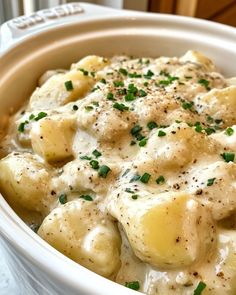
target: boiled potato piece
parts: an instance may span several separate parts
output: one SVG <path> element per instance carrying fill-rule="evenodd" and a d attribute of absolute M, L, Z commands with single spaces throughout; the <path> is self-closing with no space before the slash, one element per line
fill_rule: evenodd
<path fill-rule="evenodd" d="M 0 161 L 0 187 L 1 191 L 6 199 L 12 204 L 17 204 L 26 209 L 27 209 L 44 213 L 47 213 L 53 200 L 51 196 L 47 194 L 50 192 L 50 184 L 51 174 L 42 163 L 38 162 L 37 158 L 31 154 L 27 153 L 12 153 Z"/>
<path fill-rule="evenodd" d="M 60 116 L 56 116 L 46 117 L 34 123 L 31 130 L 30 134 L 33 151 L 41 156 L 48 162 L 52 162 L 65 160 L 72 156 L 72 142 L 75 131 L 75 119 L 72 117 Z"/>
<path fill-rule="evenodd" d="M 53 109 L 60 106 L 64 105 L 69 102 L 81 98 L 91 89 L 95 82 L 94 78 L 89 75 L 84 75 L 82 71 L 78 70 L 79 71 L 74 70 L 64 74 L 60 74 L 53 76 L 46 81 L 41 87 L 36 89 L 32 95 L 30 99 L 29 106 L 30 111 L 38 110 L 42 110 Z M 72 89 L 67 90 L 65 83 L 71 81 L 72 85 Z"/>
<path fill-rule="evenodd" d="M 209 71 L 215 71 L 216 69 L 213 63 L 209 58 L 205 56 L 201 53 L 197 51 L 192 50 L 188 50 L 180 59 L 180 61 L 185 62 L 189 62 L 197 63 L 203 65 L 206 70 Z"/>
<path fill-rule="evenodd" d="M 224 123 L 223 125 L 224 127 L 232 125 L 236 123 L 235 116 L 236 118 L 236 86 L 231 86 L 226 88 L 220 89 L 214 89 L 210 91 L 206 94 L 197 99 L 196 105 L 199 105 L 199 112 L 203 112 L 206 113 L 215 119 L 220 119 L 224 118 Z"/>
<path fill-rule="evenodd" d="M 118 230 L 112 222 L 101 214 L 94 203 L 87 201 L 77 200 L 68 203 L 60 207 L 53 210 L 44 220 L 38 232 L 39 235 L 51 245 L 64 254 L 76 262 L 103 276 L 108 277 L 116 273 L 120 265 L 120 248 L 121 242 Z"/>
<path fill-rule="evenodd" d="M 224 147 L 228 148 L 231 152 L 232 151 L 236 152 L 236 125 L 234 125 L 229 127 L 230 129 L 231 134 L 229 135 L 227 134 L 227 130 L 221 131 L 223 132 L 218 132 L 211 135 L 211 137 Z M 232 131 L 231 131 L 232 128 L 234 130 Z"/>
<path fill-rule="evenodd" d="M 160 167 L 160 165 L 164 169 L 172 169 L 176 168 L 183 167 L 188 164 L 202 154 L 209 155 L 216 153 L 217 147 L 216 142 L 212 140 L 203 133 L 196 132 L 194 128 L 190 127 L 186 123 L 176 124 L 176 123 L 165 129 L 154 130 L 148 141 L 145 149 L 141 149 L 137 157 L 138 161 L 143 162 L 147 162 L 148 158 L 152 166 Z M 166 135 L 162 137 L 157 136 L 159 132 L 165 132 Z"/>
<path fill-rule="evenodd" d="M 110 61 L 109 60 L 99 56 L 94 55 L 90 55 L 83 58 L 78 62 L 74 64 L 72 64 L 71 69 L 72 70 L 84 69 L 85 70 L 89 72 L 94 72 L 98 71 L 102 69 L 106 66 L 109 65 Z"/>
<path fill-rule="evenodd" d="M 201 171 L 199 168 L 194 170 L 189 174 L 188 179 L 189 189 L 188 189 L 191 194 L 195 194 L 198 199 L 211 210 L 213 218 L 216 220 L 220 220 L 228 216 L 234 212 L 236 208 L 236 201 L 235 197 L 236 193 L 236 164 L 232 162 L 227 163 L 223 161 L 217 161 L 213 163 L 206 166 L 201 166 Z"/>
<path fill-rule="evenodd" d="M 115 206 L 111 200 L 110 213 L 116 217 L 124 227 L 130 243 L 136 255 L 143 261 L 157 267 L 170 269 L 189 265 L 204 258 L 209 250 L 214 246 L 215 229 L 210 212 L 191 196 L 185 193 L 173 193 L 170 192 L 148 197 L 141 197 L 134 201 L 131 197 L 125 198 L 121 198 Z"/>

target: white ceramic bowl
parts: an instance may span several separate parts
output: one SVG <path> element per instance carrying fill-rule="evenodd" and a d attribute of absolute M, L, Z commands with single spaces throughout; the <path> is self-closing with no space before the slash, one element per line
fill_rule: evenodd
<path fill-rule="evenodd" d="M 0 41 L 0 116 L 1 121 L 10 109 L 16 110 L 25 98 L 29 97 L 36 85 L 37 78 L 48 69 L 67 67 L 73 62 L 88 54 L 96 54 L 106 56 L 117 54 L 127 54 L 141 56 L 180 55 L 189 49 L 199 50 L 213 59 L 225 76 L 236 75 L 236 29 L 206 21 L 183 17 L 122 11 L 81 3 L 74 3 L 52 9 L 41 11 L 33 16 L 15 19 L 1 26 Z M 42 240 L 22 222 L 0 195 L 0 232 L 10 267 L 17 280 L 20 292 L 25 295 L 44 294 L 117 295 L 138 294 L 133 291 L 123 287 L 97 275 L 70 260 L 54 249 Z"/>

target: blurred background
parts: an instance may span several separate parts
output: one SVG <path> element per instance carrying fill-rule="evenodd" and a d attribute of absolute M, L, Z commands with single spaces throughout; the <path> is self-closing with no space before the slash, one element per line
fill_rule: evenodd
<path fill-rule="evenodd" d="M 236 27 L 236 0 L 86 0 L 81 1 L 82 2 L 94 3 L 120 9 L 130 9 L 142 11 L 166 13 L 191 16 L 200 18 L 207 19 L 226 24 Z M 72 2 L 78 2 L 80 1 L 61 0 L 0 0 L 0 24 L 11 18 L 24 14 L 30 14 L 37 10 L 52 7 L 61 4 Z"/>

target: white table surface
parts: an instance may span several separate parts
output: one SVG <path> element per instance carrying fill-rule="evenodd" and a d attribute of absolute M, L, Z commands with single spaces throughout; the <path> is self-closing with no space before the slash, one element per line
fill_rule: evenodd
<path fill-rule="evenodd" d="M 20 295 L 15 282 L 6 263 L 5 257 L 1 247 L 1 240 L 0 242 L 0 295 Z"/>

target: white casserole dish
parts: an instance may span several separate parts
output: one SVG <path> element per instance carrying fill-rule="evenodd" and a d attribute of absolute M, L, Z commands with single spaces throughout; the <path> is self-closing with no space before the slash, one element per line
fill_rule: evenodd
<path fill-rule="evenodd" d="M 94 54 L 109 56 L 116 54 L 127 54 L 141 56 L 180 55 L 189 49 L 196 49 L 213 59 L 225 76 L 235 75 L 236 51 L 236 30 L 233 28 L 205 21 L 182 17 L 122 11 L 99 7 L 94 5 L 74 3 L 62 6 L 55 9 L 41 11 L 33 16 L 15 19 L 1 26 L 0 45 L 0 100 L 1 104 L 0 113 L 3 125 L 5 115 L 9 112 L 17 109 L 24 99 L 28 97 L 36 86 L 37 78 L 48 69 L 59 68 L 65 68 L 85 55 Z M 105 279 L 80 266 L 64 256 L 43 241 L 20 220 L 1 196 L 0 199 L 0 233 L 8 257 L 9 265 L 18 282 L 19 288 L 22 294 L 77 294 L 86 295 L 135 294 L 133 291 Z"/>

